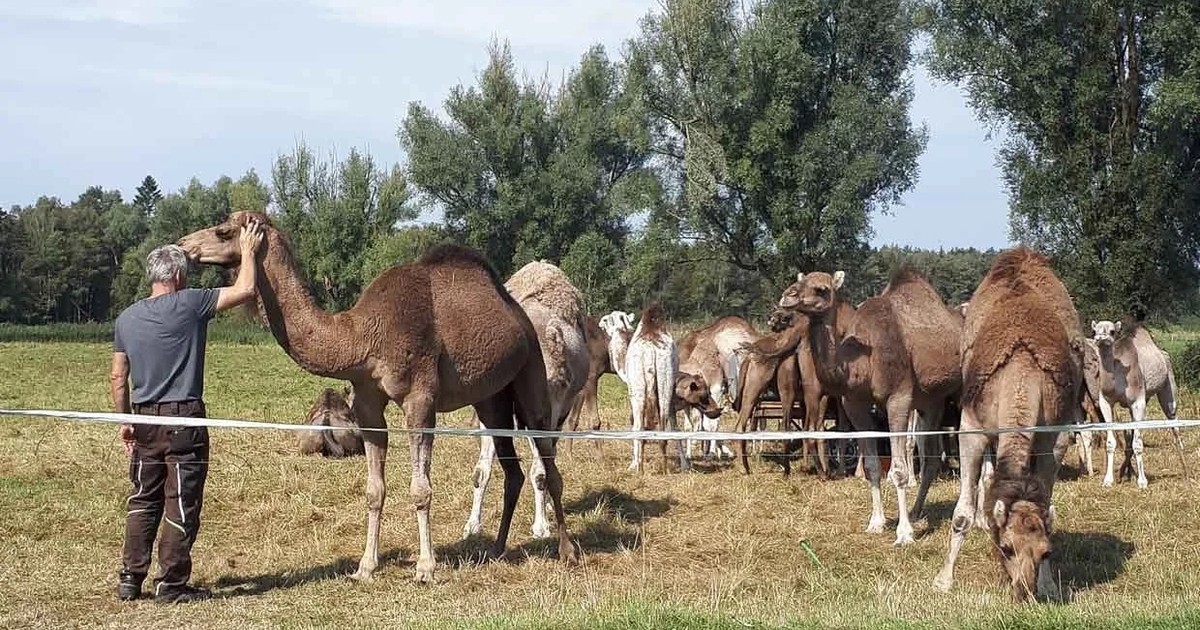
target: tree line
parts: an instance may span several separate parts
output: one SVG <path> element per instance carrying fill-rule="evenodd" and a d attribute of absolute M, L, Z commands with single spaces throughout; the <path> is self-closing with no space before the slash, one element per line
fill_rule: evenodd
<path fill-rule="evenodd" d="M 601 45 L 588 48 L 560 84 L 522 77 L 506 43 L 492 44 L 487 66 L 472 84 L 453 87 L 437 112 L 429 104 L 411 103 L 396 132 L 406 155 L 405 164 L 381 165 L 362 152 L 324 158 L 303 144 L 274 161 L 267 182 L 253 171 L 164 193 L 148 175 L 128 202 L 118 191 L 92 186 L 70 203 L 50 197 L 0 213 L 0 321 L 31 323 L 104 321 L 146 292 L 142 263 L 149 249 L 240 210 L 267 211 L 293 241 L 317 302 L 330 309 L 347 308 L 380 269 L 409 260 L 440 241 L 460 242 L 481 250 L 504 277 L 532 259 L 560 264 L 586 295 L 591 311 L 634 310 L 651 298 L 661 299 L 678 320 L 733 313 L 760 317 L 798 271 L 845 269 L 854 301 L 882 290 L 891 271 L 906 260 L 928 274 L 950 305 L 968 299 L 996 252 L 964 249 L 937 252 L 870 247 L 872 213 L 889 211 L 915 183 L 927 132 L 909 121 L 912 92 L 907 72 L 917 63 L 964 87 L 977 114 L 1008 138 L 998 156 L 1009 195 L 1012 236 L 1051 255 L 1086 317 L 1173 317 L 1195 308 L 1200 296 L 1200 94 L 1199 9 L 1188 3 L 883 0 L 664 0 L 614 58 Z M 194 279 L 199 286 L 221 283 L 221 272 L 207 268 Z M 429 209 L 441 220 L 415 223 Z M 917 59 L 918 37 L 929 43 Z"/>

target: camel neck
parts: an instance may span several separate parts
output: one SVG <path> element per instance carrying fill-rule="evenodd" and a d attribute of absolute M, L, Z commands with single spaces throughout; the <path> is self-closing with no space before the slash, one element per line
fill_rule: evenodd
<path fill-rule="evenodd" d="M 274 337 L 285 352 L 306 371 L 320 376 L 343 378 L 362 363 L 355 350 L 357 344 L 347 342 L 354 338 L 351 322 L 346 313 L 330 314 L 318 306 L 300 275 L 286 241 L 276 232 L 270 231 L 263 245 L 265 251 L 260 259 L 257 287 L 263 311 Z"/>
<path fill-rule="evenodd" d="M 836 321 L 830 321 L 831 317 L 827 315 L 820 317 L 811 317 L 808 330 L 810 343 L 812 347 L 818 379 L 823 386 L 835 393 L 844 391 L 847 381 L 846 367 L 839 362 L 837 349 L 840 338 L 836 333 Z"/>

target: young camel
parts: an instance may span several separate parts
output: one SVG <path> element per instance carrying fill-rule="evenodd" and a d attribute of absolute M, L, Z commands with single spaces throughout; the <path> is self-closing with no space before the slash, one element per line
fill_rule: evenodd
<path fill-rule="evenodd" d="M 576 397 L 565 425 L 569 431 L 577 431 L 580 421 L 586 411 L 591 419 L 590 427 L 592 431 L 599 431 L 601 427 L 601 418 L 598 406 L 598 393 L 599 381 L 604 374 L 616 374 L 609 350 L 609 337 L 600 326 L 597 318 L 589 315 L 585 320 L 585 335 L 589 361 L 589 370 L 583 388 Z M 573 452 L 574 438 L 567 441 L 567 453 Z M 594 440 L 595 446 L 599 449 L 599 440 Z"/>
<path fill-rule="evenodd" d="M 1139 422 L 1145 419 L 1148 398 L 1156 396 L 1167 419 L 1172 420 L 1176 417 L 1177 390 L 1170 356 L 1160 349 L 1144 326 L 1136 325 L 1120 338 L 1121 322 L 1091 321 L 1094 344 L 1100 360 L 1100 382 L 1102 394 L 1097 402 L 1104 421 L 1111 424 L 1115 416 L 1113 406 L 1119 403 L 1129 409 L 1132 421 Z M 1132 429 L 1132 441 L 1126 437 L 1126 456 L 1121 468 L 1122 479 L 1131 476 L 1130 461 L 1131 452 L 1136 464 L 1138 489 L 1148 487 L 1144 466 L 1144 448 L 1140 429 Z M 1108 430 L 1106 445 L 1106 472 L 1101 484 L 1107 488 L 1113 485 L 1114 477 L 1113 465 L 1116 440 L 1114 431 Z M 1185 479 L 1190 478 L 1179 428 L 1173 428 L 1174 441 Z"/>
<path fill-rule="evenodd" d="M 629 398 L 633 420 L 632 427 L 634 431 L 654 430 L 660 427 L 667 421 L 674 425 L 673 403 L 678 362 L 676 343 L 666 328 L 665 314 L 659 303 L 653 302 L 644 310 L 632 337 L 626 354 L 625 371 L 629 386 Z M 643 440 L 633 439 L 633 454 L 629 469 L 640 472 L 643 461 Z M 678 447 L 680 470 L 686 470 L 690 468 L 682 442 Z M 664 465 L 667 445 L 665 440 L 661 442 Z"/>
<path fill-rule="evenodd" d="M 555 430 L 546 384 L 546 372 L 533 323 L 500 282 L 494 270 L 478 252 L 451 244 L 435 247 L 413 263 L 391 267 L 378 274 L 350 309 L 332 315 L 317 306 L 297 268 L 289 241 L 263 214 L 236 212 L 224 223 L 189 234 L 177 242 L 195 261 L 229 268 L 240 264 L 237 236 L 241 227 L 253 220 L 263 223 L 264 239 L 258 255 L 257 291 L 261 309 L 278 344 L 297 365 L 315 375 L 349 381 L 354 388 L 353 415 L 362 429 L 386 429 L 384 408 L 391 401 L 402 408 L 409 428 L 433 428 L 437 412 L 449 412 L 471 404 L 486 427 L 501 429 L 519 428 Z M 430 523 L 432 434 L 412 433 L 409 438 L 412 469 L 410 492 L 417 520 L 419 549 L 414 578 L 419 583 L 432 583 L 436 565 Z M 384 473 L 388 438 L 387 431 L 364 431 L 367 471 L 366 500 L 368 513 L 365 549 L 353 578 L 370 581 L 378 565 L 379 534 L 386 489 Z M 489 553 L 494 558 L 502 556 L 524 477 L 510 437 L 496 437 L 495 444 L 505 475 L 504 507 L 495 542 Z M 561 560 L 573 563 L 580 557 L 567 532 L 562 504 L 562 479 L 555 463 L 555 439 L 537 438 L 537 451 L 546 469 L 546 486 L 554 506 Z"/>
<path fill-rule="evenodd" d="M 962 328 L 961 319 L 954 317 L 928 281 L 911 269 L 899 269 L 881 294 L 866 300 L 854 310 L 837 294 L 844 281 L 844 272 L 799 274 L 796 282 L 787 288 L 778 303 L 781 308 L 799 311 L 809 317 L 808 335 L 816 363 L 816 374 L 827 393 L 841 397 L 841 408 L 856 430 L 873 430 L 872 404 L 877 404 L 887 412 L 889 430 L 898 434 L 908 430 L 911 411 L 920 410 L 920 430 L 939 427 L 947 398 L 956 395 L 961 385 L 958 341 Z M 906 501 L 909 472 L 904 454 L 906 437 L 896 434 L 890 439 L 891 467 L 888 475 L 896 489 L 899 516 L 895 545 L 908 545 L 915 541 Z M 885 522 L 880 485 L 880 466 L 875 439 L 859 439 L 873 503 L 866 531 L 870 533 L 882 533 Z M 924 466 L 912 514 L 920 515 L 937 466 Z M 920 457 L 936 452 L 937 436 L 923 436 L 918 442 Z"/>
<path fill-rule="evenodd" d="M 1078 423 L 1083 411 L 1083 360 L 1084 338 L 1071 298 L 1044 256 L 1024 247 L 1001 252 L 972 297 L 962 336 L 962 431 L 1011 429 Z M 1026 601 L 1035 597 L 1056 598 L 1058 591 L 1050 561 L 1055 510 L 1051 502 L 1054 485 L 1071 433 L 1057 432 L 958 433 L 961 468 L 960 494 L 954 511 L 947 555 L 933 586 L 945 592 L 952 587 L 954 566 L 974 520 L 984 517 L 992 540 L 994 552 L 1007 577 L 1014 600 Z M 996 454 L 994 479 L 986 485 L 982 506 L 976 500 L 985 450 L 991 448 Z"/>
<path fill-rule="evenodd" d="M 364 455 L 363 439 L 350 411 L 353 398 L 353 391 L 347 387 L 340 393 L 331 388 L 325 388 L 310 408 L 305 421 L 305 425 L 338 427 L 334 430 L 314 430 L 300 432 L 297 439 L 299 453 L 305 455 L 319 455 L 330 458 L 344 458 Z"/>
<path fill-rule="evenodd" d="M 561 269 L 544 261 L 530 262 L 515 273 L 504 286 L 525 311 L 536 331 L 547 376 L 547 389 L 550 398 L 552 423 L 557 428 L 561 425 L 583 387 L 588 374 L 589 358 L 584 326 L 584 298 Z M 483 498 L 489 481 L 495 452 L 494 439 L 483 435 L 480 439 L 480 452 L 473 476 L 473 505 L 463 531 L 464 538 L 480 532 L 482 527 Z M 533 439 L 528 439 L 533 455 L 529 473 L 534 495 L 534 516 L 531 533 L 536 537 L 546 537 L 552 534 L 546 514 L 545 484 L 546 476 Z"/>

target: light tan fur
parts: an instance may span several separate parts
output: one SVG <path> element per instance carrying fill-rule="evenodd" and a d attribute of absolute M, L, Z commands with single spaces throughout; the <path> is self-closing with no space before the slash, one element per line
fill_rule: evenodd
<path fill-rule="evenodd" d="M 299 452 L 304 455 L 319 455 L 331 458 L 340 458 L 364 455 L 363 438 L 351 413 L 352 391 L 348 386 L 340 393 L 331 388 L 324 389 L 310 408 L 305 421 L 306 425 L 339 427 L 334 430 L 315 430 L 299 432 L 297 439 Z"/>

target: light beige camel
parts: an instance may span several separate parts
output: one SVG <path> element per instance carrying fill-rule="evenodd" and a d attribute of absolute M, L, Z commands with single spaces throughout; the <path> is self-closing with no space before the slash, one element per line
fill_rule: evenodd
<path fill-rule="evenodd" d="M 630 408 L 633 418 L 632 431 L 653 430 L 665 430 L 664 423 L 674 424 L 674 407 L 678 369 L 677 345 L 667 328 L 666 316 L 660 304 L 653 302 L 644 309 L 629 344 L 625 359 L 626 363 L 625 372 L 628 379 Z M 641 471 L 643 462 L 643 439 L 633 439 L 633 454 L 629 467 L 631 471 Z M 690 468 L 683 444 L 678 444 L 679 465 L 682 471 Z M 664 470 L 666 466 L 666 440 L 661 441 Z"/>
<path fill-rule="evenodd" d="M 1176 415 L 1177 391 L 1170 356 L 1158 346 L 1144 326 L 1136 325 L 1121 336 L 1121 323 L 1104 320 L 1091 322 L 1094 342 L 1100 365 L 1100 384 L 1103 394 L 1098 401 L 1101 415 L 1106 423 L 1114 422 L 1113 406 L 1120 404 L 1129 409 L 1133 422 L 1145 421 L 1147 402 L 1151 396 L 1156 396 L 1167 419 L 1173 420 Z M 1131 440 L 1126 432 L 1124 461 L 1121 468 L 1122 479 L 1131 476 L 1130 457 L 1136 462 L 1137 485 L 1140 490 L 1148 486 L 1144 464 L 1144 447 L 1140 429 L 1133 429 Z M 1106 472 L 1101 484 L 1107 488 L 1114 483 L 1114 454 L 1116 446 L 1115 432 L 1108 430 L 1106 445 Z M 1180 429 L 1173 427 L 1174 442 L 1185 479 L 1189 476 Z"/>
<path fill-rule="evenodd" d="M 685 335 L 677 344 L 680 372 L 697 375 L 708 384 L 710 396 L 720 407 L 722 412 L 730 410 L 733 396 L 738 391 L 739 367 L 739 349 L 741 345 L 758 339 L 760 335 L 748 321 L 739 316 L 731 315 L 722 317 Z M 717 431 L 719 427 L 720 416 L 693 420 L 690 416 L 694 409 L 687 409 L 687 430 Z M 716 440 L 709 440 L 702 452 L 712 456 L 731 457 L 732 453 L 728 447 Z M 687 456 L 691 458 L 694 446 L 694 440 L 687 440 Z"/>
<path fill-rule="evenodd" d="M 318 308 L 298 271 L 289 240 L 261 214 L 238 212 L 221 224 L 191 233 L 177 242 L 195 261 L 227 267 L 239 265 L 238 233 L 252 219 L 263 223 L 264 240 L 260 250 L 257 289 L 260 307 L 278 344 L 297 365 L 315 375 L 349 381 L 354 387 L 353 415 L 361 428 L 386 428 L 384 410 L 389 401 L 401 406 L 410 429 L 434 428 L 437 412 L 449 412 L 471 404 L 486 427 L 502 429 L 518 428 L 554 430 L 545 369 L 534 325 L 479 252 L 452 245 L 435 246 L 415 262 L 386 269 L 367 285 L 353 307 L 335 314 Z M 419 552 L 414 574 L 417 582 L 432 583 L 436 564 L 430 526 L 432 434 L 416 432 L 409 435 L 412 470 L 410 491 L 418 528 Z M 370 580 L 377 567 L 381 518 L 386 495 L 385 470 L 388 432 L 364 431 L 367 466 L 366 500 L 368 513 L 365 549 L 354 578 Z M 496 437 L 495 444 L 505 475 L 504 507 L 491 557 L 502 557 L 524 477 L 510 437 Z M 536 447 L 546 469 L 546 485 L 554 505 L 561 560 L 578 561 L 578 551 L 568 535 L 562 503 L 562 479 L 555 463 L 555 439 L 539 437 Z"/>
<path fill-rule="evenodd" d="M 973 295 L 962 335 L 962 431 L 995 431 L 1076 423 L 1083 413 L 1083 356 L 1085 341 L 1073 303 L 1045 256 L 1023 247 L 1001 252 Z M 999 433 L 959 433 L 960 493 L 954 512 L 947 556 L 933 586 L 944 591 L 952 588 L 954 565 L 974 521 L 983 516 L 991 536 L 994 552 L 1008 579 L 1014 600 L 1025 601 L 1036 596 L 1054 599 L 1058 592 L 1050 560 L 1052 548 L 1050 539 L 1055 513 L 1051 500 L 1058 470 L 1070 438 L 1070 432 L 1013 432 Z M 983 505 L 977 502 L 984 454 L 989 447 L 996 453 L 994 479 L 985 485 Z"/>
<path fill-rule="evenodd" d="M 305 420 L 305 425 L 337 427 L 333 430 L 320 430 L 300 431 L 297 439 L 299 453 L 305 455 L 319 455 L 330 458 L 344 458 L 364 455 L 363 439 L 357 425 L 354 421 L 350 409 L 353 398 L 352 390 L 348 386 L 340 393 L 331 388 L 325 388 L 311 406 Z"/>
<path fill-rule="evenodd" d="M 897 492 L 898 518 L 895 545 L 907 545 L 915 542 L 906 499 L 909 472 L 904 451 L 911 410 L 919 410 L 922 431 L 940 426 L 946 398 L 955 395 L 962 386 L 958 343 L 962 328 L 961 320 L 953 315 L 926 279 L 907 267 L 894 274 L 882 293 L 866 300 L 854 310 L 838 296 L 845 272 L 798 274 L 797 281 L 785 290 L 778 304 L 781 308 L 800 311 L 809 317 L 809 337 L 816 361 L 816 373 L 826 393 L 841 397 L 842 410 L 856 430 L 874 430 L 871 408 L 874 403 L 887 411 L 889 429 L 897 434 L 890 439 L 892 456 L 889 476 Z M 875 439 L 859 440 L 873 501 L 867 532 L 882 533 L 885 523 L 880 486 L 880 466 Z M 924 466 L 912 513 L 920 515 L 937 466 Z M 920 456 L 933 455 L 938 444 L 937 436 L 923 436 L 918 443 Z"/>
<path fill-rule="evenodd" d="M 545 261 L 530 262 L 515 273 L 504 285 L 526 312 L 536 331 L 547 376 L 547 388 L 551 404 L 551 418 L 556 429 L 560 427 L 572 408 L 587 379 L 590 359 L 586 338 L 584 315 L 585 303 L 582 295 L 561 269 Z M 482 530 L 483 498 L 490 479 L 492 463 L 496 453 L 493 438 L 483 435 L 480 439 L 480 452 L 473 476 L 473 505 L 463 531 L 464 538 L 478 533 Z M 529 473 L 534 495 L 534 515 L 532 530 L 534 537 L 548 537 L 552 531 L 546 515 L 545 483 L 546 475 L 535 441 L 528 439 L 533 454 Z"/>
<path fill-rule="evenodd" d="M 617 374 L 610 350 L 609 336 L 599 324 L 598 318 L 588 315 L 585 321 L 585 332 L 589 361 L 589 372 L 583 388 L 576 397 L 574 404 L 565 425 L 569 431 L 576 431 L 585 411 L 591 419 L 590 429 L 598 432 L 601 428 L 602 419 L 599 412 L 598 399 L 599 381 L 604 374 Z M 568 454 L 573 451 L 574 439 L 568 439 L 567 444 Z M 599 453 L 600 440 L 592 440 Z"/>

